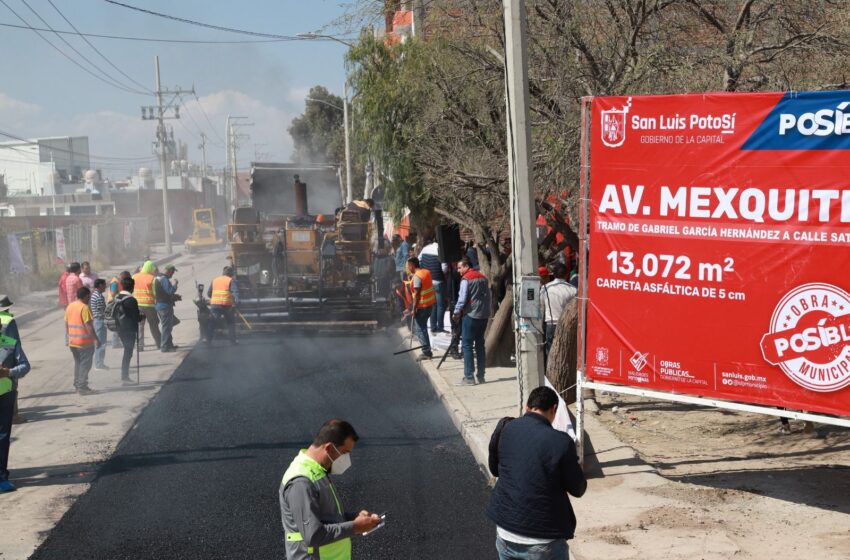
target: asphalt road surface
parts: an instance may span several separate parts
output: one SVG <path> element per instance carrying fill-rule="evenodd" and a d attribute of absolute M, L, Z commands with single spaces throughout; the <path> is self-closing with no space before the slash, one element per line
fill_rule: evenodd
<path fill-rule="evenodd" d="M 371 535 L 354 539 L 355 559 L 494 559 L 495 528 L 483 514 L 489 492 L 483 476 L 427 381 L 406 356 L 391 356 L 395 345 L 382 333 L 371 337 L 284 336 L 245 339 L 237 346 L 197 347 L 142 415 L 111 458 L 102 467 L 90 490 L 73 506 L 32 557 L 36 559 L 281 559 L 284 555 L 277 489 L 286 466 L 326 419 L 337 416 L 351 421 L 362 437 L 352 455 L 353 467 L 336 481 L 345 509 L 387 512 L 387 526 Z"/>

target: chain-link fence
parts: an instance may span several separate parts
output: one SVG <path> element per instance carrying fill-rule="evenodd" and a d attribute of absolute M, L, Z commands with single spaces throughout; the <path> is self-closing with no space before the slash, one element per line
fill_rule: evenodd
<path fill-rule="evenodd" d="M 42 228 L 19 231 L 13 226 L 0 227 L 0 293 L 22 294 L 53 287 L 65 264 L 75 262 L 90 261 L 95 271 L 107 268 L 111 264 L 120 264 L 135 260 L 146 254 L 148 225 L 145 218 L 116 218 L 106 222 L 96 223 L 77 223 L 48 228 Z"/>

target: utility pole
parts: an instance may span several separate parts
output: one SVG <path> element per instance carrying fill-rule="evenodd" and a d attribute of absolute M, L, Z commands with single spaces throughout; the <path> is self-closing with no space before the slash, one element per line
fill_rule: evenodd
<path fill-rule="evenodd" d="M 235 133 L 235 128 L 239 126 L 253 126 L 254 123 L 235 123 L 234 120 L 241 119 L 246 119 L 249 117 L 241 116 L 234 116 L 228 115 L 228 126 L 227 135 L 229 151 L 228 156 L 231 172 L 231 179 L 229 185 L 229 207 L 231 212 L 237 208 L 238 204 L 238 171 L 237 160 L 238 138 L 248 138 L 248 135 L 243 135 Z"/>
<path fill-rule="evenodd" d="M 181 94 L 195 94 L 194 88 L 190 90 L 183 90 L 179 88 L 173 90 L 161 88 L 159 57 L 155 56 L 155 78 L 157 102 L 157 107 L 142 107 L 142 120 L 157 120 L 157 146 L 159 150 L 159 155 L 163 188 L 163 220 L 164 238 L 167 254 L 171 254 L 172 250 L 169 209 L 168 205 L 167 164 L 167 155 L 168 135 L 163 121 L 173 119 L 180 119 L 179 106 L 175 102 Z M 164 103 L 163 96 L 171 96 L 168 101 Z M 173 116 L 168 115 L 169 110 L 173 110 Z"/>
<path fill-rule="evenodd" d="M 225 199 L 225 211 L 228 215 L 228 224 L 232 216 L 230 215 L 231 211 L 230 196 L 230 140 L 231 128 L 230 124 L 231 120 L 231 116 L 229 114 L 226 119 L 225 142 L 225 164 L 223 178 L 223 195 Z"/>
<path fill-rule="evenodd" d="M 530 172 L 531 165 L 530 152 L 531 137 L 529 116 L 526 41 L 526 15 L 525 0 L 503 0 L 506 35 L 506 88 L 508 123 L 508 151 L 513 269 L 513 300 L 516 319 L 516 359 L 518 371 L 520 406 L 521 410 L 530 391 L 544 384 L 543 342 L 541 334 L 544 328 L 540 315 L 540 281 L 536 267 L 537 253 L 536 213 L 535 195 Z"/>
<path fill-rule="evenodd" d="M 353 202 L 352 167 L 351 161 L 350 138 L 349 118 L 348 79 L 346 75 L 344 82 L 343 112 L 344 120 L 344 141 L 346 165 L 346 203 Z"/>
<path fill-rule="evenodd" d="M 201 143 L 198 147 L 202 150 L 202 158 L 203 162 L 202 175 L 202 179 L 206 179 L 207 175 L 207 169 L 206 146 L 207 144 L 206 139 L 206 135 L 203 131 L 200 134 L 201 139 Z"/>

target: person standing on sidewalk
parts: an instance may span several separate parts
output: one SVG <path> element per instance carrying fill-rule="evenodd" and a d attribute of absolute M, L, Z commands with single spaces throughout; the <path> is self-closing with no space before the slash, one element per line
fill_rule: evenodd
<path fill-rule="evenodd" d="M 351 560 L 352 536 L 365 533 L 377 527 L 382 521 L 381 517 L 364 510 L 356 514 L 345 513 L 330 475 L 342 475 L 351 465 L 351 453 L 359 437 L 350 423 L 332 418 L 322 426 L 309 448 L 301 450 L 284 473 L 278 492 L 284 533 L 286 556 L 287 560 L 313 560 L 318 559 Z"/>
<path fill-rule="evenodd" d="M 121 379 L 125 384 L 130 383 L 129 369 L 134 347 L 138 338 L 140 324 L 143 320 L 137 301 L 133 295 L 134 289 L 134 281 L 129 274 L 121 280 L 121 290 L 116 297 L 117 317 L 117 333 L 120 338 L 123 348 L 123 353 L 121 367 Z"/>
<path fill-rule="evenodd" d="M 411 307 L 405 311 L 404 318 L 413 315 L 414 323 L 414 331 L 417 335 L 423 352 L 416 361 L 428 360 L 433 358 L 428 331 L 428 321 L 432 314 L 432 308 L 438 303 L 430 272 L 426 269 L 420 267 L 419 258 L 413 257 L 408 260 L 408 270 L 411 275 L 413 294 Z"/>
<path fill-rule="evenodd" d="M 81 265 L 77 262 L 72 262 L 68 267 L 68 273 L 66 277 L 64 285 L 65 293 L 65 309 L 76 300 L 77 290 L 83 286 L 81 279 L 79 277 L 81 270 Z M 65 337 L 65 344 L 68 345 L 68 336 L 66 330 Z"/>
<path fill-rule="evenodd" d="M 581 497 L 586 491 L 587 483 L 578 459 L 575 443 L 567 434 L 552 428 L 558 405 L 558 394 L 550 388 L 543 386 L 532 390 L 527 401 L 525 415 L 502 425 L 502 431 L 497 430 L 491 438 L 489 464 L 498 466 L 493 475 L 498 477 L 486 511 L 487 515 L 497 526 L 496 547 L 500 560 L 527 560 L 536 559 L 567 560 L 569 556 L 567 540 L 575 536 L 576 518 L 568 496 Z"/>
<path fill-rule="evenodd" d="M 25 376 L 30 370 L 30 364 L 22 348 L 16 322 L 8 310 L 12 303 L 7 296 L 0 296 L 0 325 L 2 329 L 0 333 L 0 493 L 10 492 L 17 489 L 9 480 L 8 462 L 11 439 L 11 433 L 16 405 L 18 380 Z"/>
<path fill-rule="evenodd" d="M 70 266 L 66 266 L 62 274 L 59 279 L 58 284 L 58 305 L 64 310 L 70 302 L 68 300 L 66 288 L 66 283 L 68 276 L 70 273 Z"/>
<path fill-rule="evenodd" d="M 104 343 L 96 348 L 94 356 L 94 369 L 102 371 L 110 369 L 105 364 L 105 360 L 107 333 L 105 312 L 106 310 L 106 301 L 104 295 L 106 288 L 106 280 L 98 278 L 93 283 L 94 289 L 91 293 L 89 306 L 91 311 L 96 336 Z"/>
<path fill-rule="evenodd" d="M 111 279 L 109 286 L 107 302 L 108 303 L 118 295 L 123 289 L 122 284 L 123 278 L 131 278 L 131 275 L 129 271 L 122 271 L 118 276 Z M 113 349 L 118 349 L 122 347 L 121 340 L 118 331 L 114 331 L 112 335 L 112 342 L 111 344 Z"/>
<path fill-rule="evenodd" d="M 172 352 L 176 350 L 177 346 L 173 344 L 172 334 L 172 330 L 175 323 L 174 308 L 175 301 L 181 301 L 181 296 L 176 293 L 178 286 L 178 280 L 173 278 L 174 274 L 177 270 L 174 265 L 167 265 L 162 273 L 156 278 L 155 287 L 155 295 L 156 301 L 155 308 L 157 312 L 161 329 L 161 352 Z"/>
<path fill-rule="evenodd" d="M 546 284 L 541 291 L 541 303 L 545 320 L 545 340 L 544 355 L 548 357 L 553 343 L 557 326 L 566 307 L 577 295 L 577 289 L 567 282 L 568 269 L 564 263 L 556 262 L 552 267 L 553 280 Z"/>
<path fill-rule="evenodd" d="M 474 385 L 473 375 L 476 370 L 475 366 L 477 361 L 477 383 L 484 383 L 486 358 L 485 347 L 485 333 L 490 313 L 490 289 L 488 279 L 478 271 L 474 270 L 468 257 L 464 257 L 458 264 L 458 270 L 461 275 L 460 289 L 457 302 L 453 314 L 454 322 L 461 321 L 461 343 L 464 361 L 464 377 L 456 385 Z"/>
<path fill-rule="evenodd" d="M 94 282 L 98 279 L 98 275 L 91 270 L 91 265 L 89 261 L 84 261 L 81 265 L 81 271 L 79 275 L 81 281 L 85 287 L 89 288 L 90 291 L 94 292 Z"/>
<path fill-rule="evenodd" d="M 445 283 L 445 276 L 448 271 L 448 264 L 441 262 L 439 255 L 439 244 L 432 238 L 428 238 L 419 255 L 419 259 L 422 268 L 427 269 L 431 276 L 432 282 L 436 296 L 436 303 L 431 308 L 430 326 L 432 334 L 444 333 L 445 297 L 444 291 Z"/>
<path fill-rule="evenodd" d="M 155 307 L 155 298 L 154 287 L 156 267 L 150 259 L 144 262 L 141 270 L 132 277 L 135 283 L 134 296 L 137 300 L 140 311 L 148 324 L 152 336 L 157 349 L 161 349 L 161 335 L 159 327 L 159 319 Z M 144 351 L 144 333 L 142 329 L 142 336 L 139 347 L 139 351 Z"/>
<path fill-rule="evenodd" d="M 94 393 L 88 385 L 88 375 L 92 365 L 95 348 L 101 346 L 101 341 L 94 330 L 92 313 L 89 307 L 90 295 L 88 288 L 82 287 L 77 291 L 76 300 L 66 308 L 65 317 L 66 332 L 68 333 L 68 342 L 74 361 L 74 387 L 80 395 L 89 395 Z"/>

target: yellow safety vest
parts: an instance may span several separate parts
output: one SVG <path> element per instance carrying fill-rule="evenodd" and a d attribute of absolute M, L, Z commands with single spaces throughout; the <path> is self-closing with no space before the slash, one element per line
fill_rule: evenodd
<path fill-rule="evenodd" d="M 304 477 L 314 483 L 319 481 L 327 476 L 327 471 L 316 462 L 305 454 L 305 450 L 301 450 L 299 454 L 290 465 L 284 474 L 281 485 L 285 486 L 291 480 L 298 477 Z M 351 538 L 344 538 L 332 543 L 318 547 L 319 560 L 351 560 Z M 303 542 L 303 537 L 299 531 L 285 534 L 286 540 L 290 542 Z M 336 503 L 338 513 L 342 515 L 343 511 L 333 485 L 327 482 Z M 314 547 L 307 547 L 308 554 L 314 554 Z"/>
<path fill-rule="evenodd" d="M 5 327 L 13 320 L 13 316 L 7 312 L 0 312 L 0 325 L 4 334 L 0 334 L 0 349 L 2 349 L 4 355 L 10 352 L 14 352 L 18 342 L 16 339 L 5 335 Z M 0 378 L 0 395 L 3 395 L 12 391 L 14 387 L 14 383 L 12 379 L 7 377 L 8 378 Z"/>

